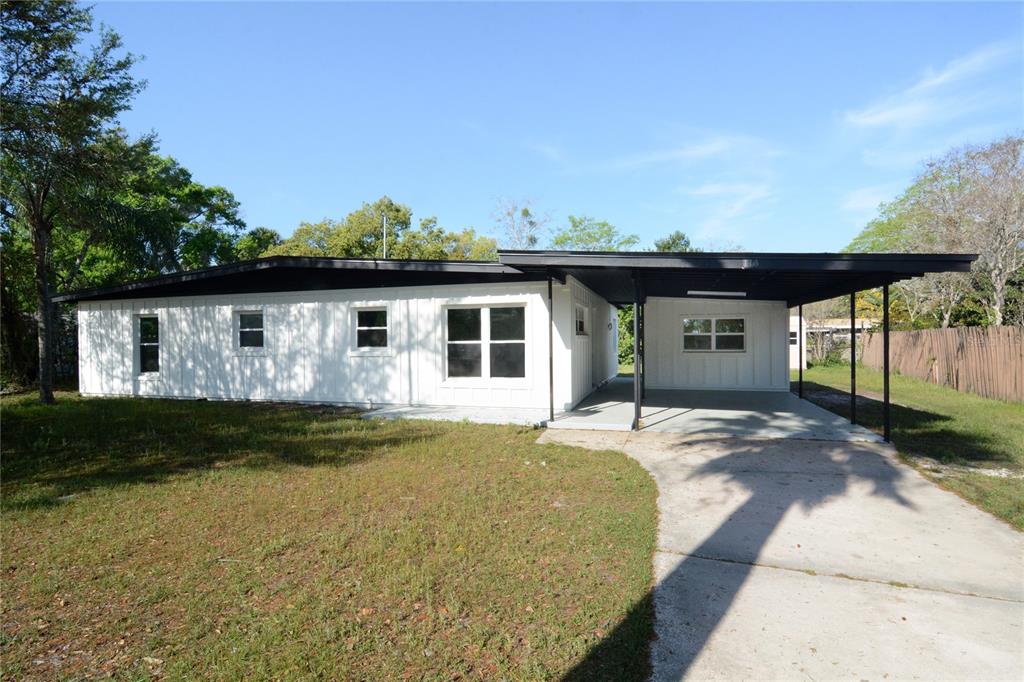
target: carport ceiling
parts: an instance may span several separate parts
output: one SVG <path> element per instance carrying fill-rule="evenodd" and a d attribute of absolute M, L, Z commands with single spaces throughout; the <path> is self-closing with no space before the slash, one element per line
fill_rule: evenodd
<path fill-rule="evenodd" d="M 572 276 L 613 304 L 621 305 L 632 303 L 638 290 L 642 301 L 648 297 L 720 297 L 724 299 L 785 301 L 791 306 L 822 300 L 935 272 L 967 272 L 977 256 L 968 254 L 841 254 L 819 253 L 666 253 L 527 251 L 501 250 L 498 255 L 501 263 L 531 274 L 548 273 L 559 278 Z"/>

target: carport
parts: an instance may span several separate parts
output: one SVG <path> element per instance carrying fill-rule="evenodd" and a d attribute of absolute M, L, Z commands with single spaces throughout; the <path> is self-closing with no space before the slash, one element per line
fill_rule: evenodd
<path fill-rule="evenodd" d="M 789 392 L 767 391 L 716 391 L 647 389 L 642 402 L 639 430 L 702 437 L 739 436 L 761 438 L 795 438 L 810 440 L 873 442 L 882 440 L 878 435 Z M 628 431 L 634 428 L 633 379 L 620 376 L 595 391 L 571 411 L 559 414 L 546 426 L 553 429 Z"/>
<path fill-rule="evenodd" d="M 650 300 L 701 300 L 708 306 L 784 302 L 787 308 L 797 307 L 802 329 L 803 305 L 844 295 L 850 295 L 851 357 L 855 357 L 856 293 L 881 287 L 882 297 L 884 439 L 890 437 L 889 344 L 889 288 L 892 283 L 930 273 L 969 271 L 976 255 L 960 254 L 668 253 L 499 251 L 499 261 L 524 272 L 549 277 L 550 339 L 554 336 L 554 316 L 550 282 L 573 277 L 617 307 L 632 306 L 634 317 L 634 379 L 616 380 L 592 393 L 572 410 L 556 418 L 553 395 L 549 409 L 549 427 L 667 430 L 683 432 L 762 434 L 769 436 L 824 433 L 834 437 L 839 431 L 836 417 L 803 400 L 803 368 L 799 371 L 797 397 L 788 393 L 788 368 L 785 390 L 765 391 L 727 390 L 723 387 L 704 391 L 648 389 L 648 346 L 663 339 L 648 333 Z M 856 425 L 856 363 L 851 363 L 851 425 Z M 694 345 L 694 354 L 679 361 L 694 362 L 702 350 L 748 350 Z M 840 441 L 858 437 L 867 430 L 846 428 Z M 730 335 L 716 329 L 697 330 L 693 336 Z M 719 324 L 710 312 L 695 323 Z"/>

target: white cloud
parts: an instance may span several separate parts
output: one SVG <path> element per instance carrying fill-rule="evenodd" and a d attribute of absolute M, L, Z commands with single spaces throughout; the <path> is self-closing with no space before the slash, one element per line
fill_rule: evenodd
<path fill-rule="evenodd" d="M 1013 56 L 1015 49 L 1010 43 L 995 43 L 981 48 L 969 54 L 951 61 L 939 70 L 927 69 L 917 81 L 902 91 L 879 100 L 862 108 L 845 112 L 843 121 L 851 127 L 862 128 L 894 127 L 907 129 L 937 122 L 953 120 L 973 111 L 985 108 L 993 101 L 994 97 L 975 92 L 968 96 L 962 90 L 964 85 L 1001 65 Z"/>

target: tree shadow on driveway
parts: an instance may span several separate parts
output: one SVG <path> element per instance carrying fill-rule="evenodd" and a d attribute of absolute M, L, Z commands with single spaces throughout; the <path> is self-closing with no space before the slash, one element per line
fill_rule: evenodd
<path fill-rule="evenodd" d="M 869 487 L 871 493 L 907 507 L 914 507 L 898 490 L 897 484 L 904 474 L 883 455 L 844 443 L 822 442 L 788 457 L 782 440 L 725 439 L 681 441 L 677 459 L 669 454 L 645 463 L 655 476 L 664 495 L 665 486 L 681 485 L 701 496 L 698 504 L 732 509 L 711 517 L 725 519 L 695 547 L 667 548 L 665 544 L 673 511 L 663 499 L 656 565 L 657 585 L 606 638 L 596 645 L 563 680 L 624 679 L 622 647 L 632 642 L 635 657 L 646 660 L 647 650 L 637 650 L 637 632 L 650 622 L 651 603 L 656 610 L 657 638 L 650 647 L 655 681 L 683 679 L 729 610 L 750 575 L 771 535 L 790 510 L 810 511 L 847 493 L 853 485 Z M 692 458 L 693 466 L 680 465 L 681 457 Z M 700 487 L 701 480 L 714 481 L 716 487 Z M 714 448 L 701 448 L 718 442 L 717 457 Z M 643 678 L 639 670 L 629 677 Z"/>

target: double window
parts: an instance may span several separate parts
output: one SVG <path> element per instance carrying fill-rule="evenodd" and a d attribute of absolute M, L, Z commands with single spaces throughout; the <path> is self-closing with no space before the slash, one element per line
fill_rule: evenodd
<path fill-rule="evenodd" d="M 139 370 L 141 374 L 154 373 L 159 372 L 159 318 L 155 315 L 146 315 L 138 317 L 139 349 Z"/>
<path fill-rule="evenodd" d="M 741 318 L 684 318 L 683 323 L 683 350 L 693 352 L 710 351 L 741 352 L 745 350 L 745 321 Z"/>
<path fill-rule="evenodd" d="M 521 306 L 505 307 L 448 308 L 446 315 L 447 328 L 446 351 L 447 367 L 446 376 L 450 378 L 525 378 L 526 349 L 525 336 L 525 308 Z"/>

